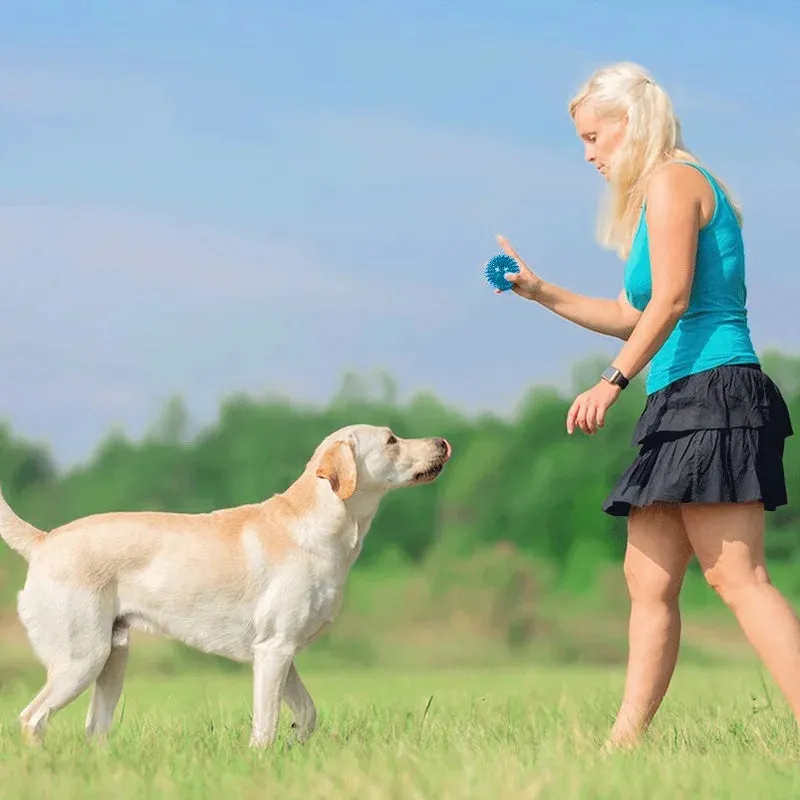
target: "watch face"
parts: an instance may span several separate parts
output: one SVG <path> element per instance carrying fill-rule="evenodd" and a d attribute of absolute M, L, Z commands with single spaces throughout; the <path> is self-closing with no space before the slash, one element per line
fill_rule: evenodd
<path fill-rule="evenodd" d="M 601 377 L 611 384 L 623 388 L 629 383 L 619 370 L 612 366 L 605 369 L 601 376 Z"/>

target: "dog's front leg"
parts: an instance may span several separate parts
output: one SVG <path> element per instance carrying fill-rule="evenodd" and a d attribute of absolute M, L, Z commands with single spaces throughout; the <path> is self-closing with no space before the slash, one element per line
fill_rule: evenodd
<path fill-rule="evenodd" d="M 282 693 L 287 674 L 295 654 L 294 649 L 284 641 L 271 639 L 254 645 L 253 725 L 250 743 L 250 747 L 266 747 L 274 742 L 277 730 Z"/>
<path fill-rule="evenodd" d="M 293 661 L 290 666 L 284 686 L 284 698 L 294 717 L 293 725 L 296 729 L 298 740 L 302 742 L 306 741 L 315 728 L 317 715 L 314 703 L 302 681 L 297 671 L 296 666 Z"/>

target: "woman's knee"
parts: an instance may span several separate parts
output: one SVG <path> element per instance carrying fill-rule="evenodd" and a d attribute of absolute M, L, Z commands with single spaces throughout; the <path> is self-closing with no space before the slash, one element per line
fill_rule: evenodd
<path fill-rule="evenodd" d="M 763 564 L 743 563 L 727 563 L 720 561 L 704 569 L 704 575 L 708 584 L 719 596 L 727 606 L 735 608 L 739 600 L 749 592 L 770 583 L 768 572 Z"/>
<path fill-rule="evenodd" d="M 677 567 L 671 571 L 652 563 L 643 563 L 641 559 L 626 557 L 623 568 L 626 583 L 631 601 L 637 603 L 671 603 L 677 601 L 682 586 L 685 568 Z"/>

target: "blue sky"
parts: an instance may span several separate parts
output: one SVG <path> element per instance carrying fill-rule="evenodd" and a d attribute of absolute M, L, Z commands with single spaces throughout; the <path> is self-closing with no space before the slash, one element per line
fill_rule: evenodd
<path fill-rule="evenodd" d="M 689 146 L 730 185 L 744 204 L 752 333 L 758 348 L 799 349 L 800 268 L 795 251 L 800 133 L 800 4 L 795 0 L 646 3 L 594 2 L 303 2 L 117 0 L 113 3 L 6 0 L 0 13 L 0 235 L 2 287 L 0 349 L 4 371 L 0 415 L 23 435 L 49 443 L 62 464 L 86 458 L 112 425 L 138 437 L 169 395 L 181 393 L 199 424 L 213 419 L 220 400 L 233 392 L 280 392 L 304 401 L 326 402 L 346 371 L 389 370 L 405 395 L 427 389 L 466 410 L 508 411 L 536 383 L 566 384 L 575 362 L 595 354 L 614 354 L 616 343 L 576 328 L 515 296 L 495 296 L 483 281 L 481 266 L 496 250 L 494 235 L 502 231 L 545 278 L 586 293 L 613 297 L 620 288 L 622 264 L 594 242 L 594 218 L 602 182 L 587 164 L 565 108 L 573 91 L 597 65 L 627 58 L 648 66 L 674 98 Z"/>

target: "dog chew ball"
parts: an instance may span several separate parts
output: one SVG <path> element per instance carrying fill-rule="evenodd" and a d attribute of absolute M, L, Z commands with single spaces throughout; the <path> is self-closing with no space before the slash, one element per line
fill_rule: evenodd
<path fill-rule="evenodd" d="M 504 278 L 506 273 L 517 273 L 520 271 L 519 266 L 515 259 L 505 254 L 497 254 L 486 263 L 484 273 L 489 284 L 500 291 L 506 291 L 512 288 L 512 284 Z"/>

